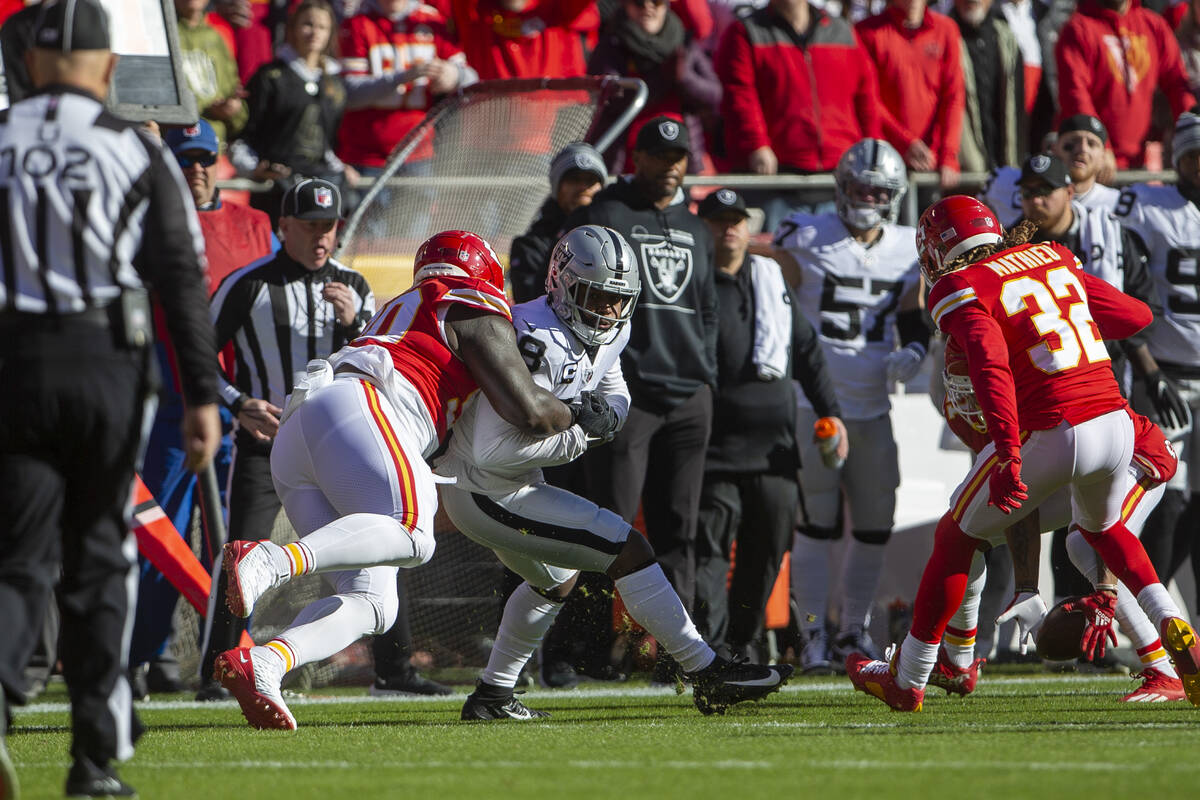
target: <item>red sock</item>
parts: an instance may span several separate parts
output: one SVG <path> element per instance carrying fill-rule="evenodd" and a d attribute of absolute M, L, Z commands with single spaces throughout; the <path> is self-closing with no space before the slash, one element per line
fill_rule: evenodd
<path fill-rule="evenodd" d="M 1122 522 L 1118 521 L 1114 526 L 1099 533 L 1079 529 L 1085 539 L 1100 555 L 1104 562 L 1126 586 L 1135 597 L 1148 585 L 1159 583 L 1159 578 L 1141 543 L 1125 526 Z"/>
<path fill-rule="evenodd" d="M 963 600 L 971 561 L 980 541 L 967 536 L 947 512 L 939 522 L 936 531 L 933 551 L 923 573 L 914 604 L 914 615 L 910 633 L 917 639 L 931 644 L 940 642 L 946 627 Z"/>

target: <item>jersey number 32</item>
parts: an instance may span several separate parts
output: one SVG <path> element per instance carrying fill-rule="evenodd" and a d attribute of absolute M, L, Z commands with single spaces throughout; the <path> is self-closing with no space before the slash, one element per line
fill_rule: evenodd
<path fill-rule="evenodd" d="M 1107 350 L 1096 334 L 1096 327 L 1087 305 L 1086 293 L 1081 283 L 1068 266 L 1048 270 L 1045 282 L 1026 276 L 1010 279 L 1002 285 L 1000 295 L 1002 305 L 1008 317 L 1015 317 L 1028 310 L 1031 321 L 1042 340 L 1027 349 L 1030 360 L 1036 368 L 1049 375 L 1078 366 L 1082 357 L 1092 364 L 1110 361 Z M 1052 347 L 1051 334 L 1059 343 Z M 1068 302 L 1072 297 L 1072 289 L 1077 302 Z"/>

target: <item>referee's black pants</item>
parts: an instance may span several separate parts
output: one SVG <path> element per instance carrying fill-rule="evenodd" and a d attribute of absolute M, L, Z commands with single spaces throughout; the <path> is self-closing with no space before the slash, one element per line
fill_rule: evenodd
<path fill-rule="evenodd" d="M 234 449 L 227 492 L 228 504 L 228 537 L 230 541 L 270 539 L 275 520 L 281 508 L 281 502 L 274 488 L 270 466 L 271 443 L 256 440 L 240 428 L 234 435 Z M 223 652 L 238 646 L 242 633 L 246 631 L 248 621 L 231 615 L 225 603 L 227 580 L 224 570 L 220 569 L 215 593 L 210 598 L 210 611 L 204 636 L 204 654 L 200 667 L 202 681 L 212 678 L 215 659 Z"/>
<path fill-rule="evenodd" d="M 587 468 L 590 500 L 632 522 L 641 502 L 647 536 L 666 575 L 686 608 L 691 611 L 695 590 L 695 546 L 698 513 L 706 452 L 712 425 L 713 403 L 711 388 L 704 386 L 684 402 L 665 413 L 657 413 L 635 406 L 630 408 L 625 424 L 613 442 L 588 453 Z"/>
<path fill-rule="evenodd" d="M 152 416 L 155 375 L 148 351 L 119 348 L 106 328 L 72 319 L 14 325 L 0 318 L 0 621 L 0 682 L 9 701 L 21 703 L 24 668 L 36 642 L 55 584 L 60 582 L 58 597 L 61 613 L 61 658 L 72 707 L 72 756 L 85 757 L 100 766 L 130 757 L 141 726 L 134 715 L 126 661 L 135 605 L 138 571 L 132 524 L 131 489 L 145 431 Z"/>

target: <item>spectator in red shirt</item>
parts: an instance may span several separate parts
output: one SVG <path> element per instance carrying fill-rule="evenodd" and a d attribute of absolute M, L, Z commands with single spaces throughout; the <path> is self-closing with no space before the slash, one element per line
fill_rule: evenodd
<path fill-rule="evenodd" d="M 690 136 L 689 164 L 691 171 L 698 172 L 706 154 L 702 117 L 715 114 L 721 98 L 721 86 L 708 57 L 669 7 L 669 0 L 623 0 L 621 9 L 607 21 L 597 46 L 588 61 L 588 74 L 612 74 L 639 78 L 646 82 L 649 92 L 646 105 L 630 125 L 624 142 L 613 146 L 605 155 L 614 172 L 633 172 L 632 157 L 634 138 L 646 120 L 663 115 L 684 120 Z"/>
<path fill-rule="evenodd" d="M 1139 0 L 1083 0 L 1061 31 L 1055 50 L 1059 85 L 1059 113 L 1061 119 L 1082 113 L 1097 117 L 1106 125 L 1118 169 L 1145 165 L 1147 139 L 1151 131 L 1153 97 L 1156 89 L 1163 90 L 1175 117 L 1197 103 L 1190 90 L 1178 44 L 1168 24 L 1161 16 L 1141 7 Z"/>
<path fill-rule="evenodd" d="M 767 7 L 744 13 L 724 31 L 713 61 L 723 85 L 722 122 L 727 169 L 762 174 L 790 173 L 801 174 L 832 171 L 843 152 L 862 137 L 880 137 L 879 94 L 874 70 L 850 24 L 802 0 L 772 0 Z M 787 214 L 791 204 L 777 196 L 762 202 L 767 215 L 765 226 L 770 229 Z"/>
<path fill-rule="evenodd" d="M 366 0 L 364 11 L 345 21 L 341 34 L 341 51 L 348 94 L 347 110 L 341 128 L 338 156 L 363 174 L 379 174 L 396 144 L 420 122 L 437 97 L 477 81 L 477 74 L 468 66 L 463 52 L 450 38 L 444 18 L 434 8 L 409 0 Z M 386 74 L 395 77 L 392 86 L 377 79 Z"/>
<path fill-rule="evenodd" d="M 943 189 L 957 185 L 959 169 L 958 155 L 965 102 L 965 89 L 961 50 L 961 38 L 955 23 L 946 16 L 927 9 L 925 0 L 893 0 L 883 12 L 858 23 L 857 32 L 876 66 L 882 101 L 883 135 L 915 170 L 939 172 Z"/>
<path fill-rule="evenodd" d="M 480 79 L 577 77 L 587 73 L 582 36 L 599 28 L 600 19 L 593 0 L 451 0 L 452 21 L 469 64 L 478 72 Z"/>

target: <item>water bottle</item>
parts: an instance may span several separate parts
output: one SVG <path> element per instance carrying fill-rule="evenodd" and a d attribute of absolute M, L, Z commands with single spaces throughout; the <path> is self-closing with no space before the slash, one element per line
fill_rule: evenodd
<path fill-rule="evenodd" d="M 822 417 L 815 422 L 814 429 L 816 440 L 824 465 L 830 469 L 840 469 L 845 460 L 837 455 L 837 449 L 840 442 L 840 433 L 833 417 Z"/>

